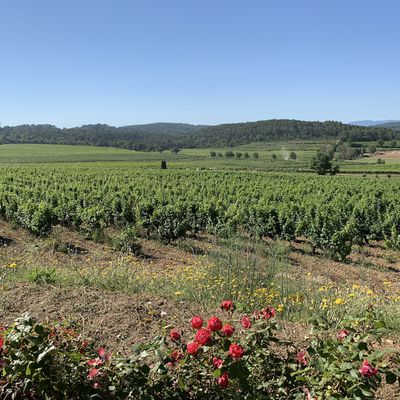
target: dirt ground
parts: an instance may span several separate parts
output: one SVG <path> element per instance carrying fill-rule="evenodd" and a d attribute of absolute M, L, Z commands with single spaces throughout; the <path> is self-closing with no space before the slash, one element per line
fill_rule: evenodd
<path fill-rule="evenodd" d="M 400 159 L 400 151 L 398 150 L 394 150 L 396 151 L 386 151 L 378 152 L 374 155 L 370 157 L 373 158 L 379 159 L 377 158 L 385 159 L 389 159 L 396 160 Z"/>

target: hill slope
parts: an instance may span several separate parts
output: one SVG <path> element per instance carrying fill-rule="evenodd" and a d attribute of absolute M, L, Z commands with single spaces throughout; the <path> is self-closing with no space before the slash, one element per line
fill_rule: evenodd
<path fill-rule="evenodd" d="M 363 120 L 359 121 L 355 121 L 349 122 L 350 125 L 367 126 L 378 126 L 390 123 L 396 122 L 400 122 L 400 121 L 394 120 L 384 120 L 380 121 L 376 120 Z"/>
<path fill-rule="evenodd" d="M 115 147 L 146 151 L 154 151 L 177 147 L 181 148 L 206 147 L 227 147 L 247 144 L 252 142 L 273 141 L 328 139 L 338 139 L 356 141 L 376 140 L 381 138 L 387 140 L 398 139 L 398 133 L 391 129 L 383 127 L 366 127 L 350 125 L 334 121 L 318 122 L 291 120 L 267 120 L 263 121 L 207 126 L 184 124 L 162 123 L 117 127 L 101 124 L 89 125 L 73 128 L 61 128 L 51 125 L 25 125 L 0 128 L 0 143 L 19 143 L 64 144 L 102 146 Z"/>
<path fill-rule="evenodd" d="M 375 127 L 382 128 L 387 128 L 391 129 L 400 130 L 400 121 L 391 121 L 393 122 L 389 122 L 381 124 L 375 125 Z"/>

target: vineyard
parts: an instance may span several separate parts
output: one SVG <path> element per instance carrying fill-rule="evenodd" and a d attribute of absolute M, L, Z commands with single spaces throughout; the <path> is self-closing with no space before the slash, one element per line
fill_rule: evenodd
<path fill-rule="evenodd" d="M 84 390 L 84 398 L 201 398 L 230 399 L 234 398 L 321 399 L 395 399 L 398 394 L 398 355 L 399 310 L 400 182 L 396 174 L 343 174 L 323 176 L 296 170 L 307 161 L 280 161 L 270 168 L 267 153 L 260 152 L 260 158 L 210 160 L 209 152 L 167 155 L 168 169 L 160 170 L 160 154 L 146 155 L 113 150 L 61 147 L 53 158 L 48 156 L 46 147 L 25 145 L 12 163 L 10 152 L 0 165 L 0 345 L 0 374 L 0 397 L 15 393 L 36 398 L 74 398 Z M 210 317 L 207 326 L 194 335 L 185 326 L 191 318 L 199 328 L 201 316 Z M 302 158 L 314 153 L 307 147 L 296 152 Z M 100 344 L 117 351 L 115 357 L 103 352 Z M 216 309 L 221 299 L 229 299 L 223 311 Z M 27 310 L 31 316 L 11 322 Z M 64 371 L 77 371 L 72 378 Z M 378 341 L 384 350 L 374 349 Z M 217 324 L 213 332 L 210 321 Z M 56 324 L 41 323 L 57 320 Z"/>
<path fill-rule="evenodd" d="M 103 168 L 63 167 L 54 168 L 20 167 L 3 168 L 0 180 L 0 215 L 7 220 L 23 227 L 36 236 L 47 236 L 56 224 L 80 231 L 90 237 L 101 236 L 104 229 L 111 226 L 125 228 L 134 226 L 148 237 L 156 238 L 166 243 L 197 233 L 207 233 L 220 236 L 227 236 L 238 233 L 261 238 L 283 239 L 291 241 L 305 237 L 315 250 L 319 249 L 336 260 L 344 260 L 354 245 L 363 245 L 372 240 L 384 240 L 387 248 L 400 249 L 400 201 L 398 195 L 399 181 L 395 179 L 368 177 L 322 177 L 300 174 L 249 173 L 216 171 L 168 171 L 142 170 L 126 167 Z"/>

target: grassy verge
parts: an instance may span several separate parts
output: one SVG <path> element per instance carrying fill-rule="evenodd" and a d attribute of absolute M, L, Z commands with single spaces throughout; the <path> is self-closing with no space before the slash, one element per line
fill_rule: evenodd
<path fill-rule="evenodd" d="M 31 265 L 22 265 L 10 264 L 0 269 L 0 281 L 4 286 L 13 281 L 30 281 L 40 285 L 61 285 L 79 287 L 90 287 L 117 292 L 154 294 L 195 304 L 205 308 L 217 307 L 221 299 L 226 298 L 233 299 L 241 310 L 246 311 L 271 305 L 275 307 L 281 318 L 292 321 L 304 322 L 317 318 L 334 325 L 348 315 L 361 316 L 372 305 L 384 311 L 385 321 L 390 328 L 400 331 L 400 291 L 389 281 L 383 282 L 383 289 L 377 292 L 361 284 L 334 284 L 328 280 L 316 279 L 310 272 L 304 275 L 295 273 L 289 259 L 290 250 L 288 244 L 283 242 L 269 243 L 235 237 L 230 239 L 219 239 L 205 255 L 197 257 L 194 263 L 161 270 L 133 256 L 122 256 L 106 266 L 98 267 L 95 263 L 63 268 L 53 268 Z"/>

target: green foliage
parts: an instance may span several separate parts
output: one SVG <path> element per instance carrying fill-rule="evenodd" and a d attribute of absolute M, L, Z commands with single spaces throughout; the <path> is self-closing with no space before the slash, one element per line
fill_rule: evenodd
<path fill-rule="evenodd" d="M 24 125 L 13 127 L 6 126 L 0 129 L 0 143 L 23 143 L 66 144 L 117 147 L 142 151 L 162 151 L 168 149 L 176 150 L 181 148 L 206 147 L 229 147 L 263 141 L 285 141 L 295 139 L 338 139 L 358 141 L 392 140 L 397 138 L 397 132 L 391 129 L 382 127 L 367 127 L 348 125 L 339 122 L 331 121 L 322 122 L 310 121 L 282 120 L 268 120 L 262 121 L 212 126 L 198 126 L 186 124 L 154 124 L 119 127 L 115 127 L 102 124 L 90 125 L 67 129 L 61 129 L 51 125 Z"/>
<path fill-rule="evenodd" d="M 116 250 L 124 253 L 131 254 L 139 255 L 141 250 L 141 246 L 139 242 L 138 242 L 136 230 L 131 227 L 125 229 L 115 237 L 112 241 L 112 247 Z"/>
<path fill-rule="evenodd" d="M 333 167 L 329 157 L 328 155 L 321 152 L 318 152 L 316 156 L 312 159 L 310 167 L 313 170 L 319 175 L 331 174 L 332 175 L 336 174 L 338 171 L 338 167 Z"/>
<path fill-rule="evenodd" d="M 385 236 L 385 244 L 387 248 L 396 250 L 400 250 L 400 233 L 398 229 L 395 225 L 393 225 L 390 231 L 390 235 Z"/>
<path fill-rule="evenodd" d="M 293 240 L 304 237 L 315 247 L 337 260 L 344 260 L 349 253 L 353 244 L 362 245 L 371 240 L 390 239 L 393 225 L 400 231 L 400 208 L 397 179 L 378 179 L 371 184 L 371 178 L 353 176 L 323 177 L 308 174 L 250 173 L 219 171 L 148 170 L 117 167 L 113 169 L 77 167 L 37 168 L 26 166 L 2 170 L 0 177 L 0 215 L 10 221 L 18 224 L 39 236 L 48 235 L 53 225 L 60 224 L 83 232 L 89 240 L 104 241 L 105 228 L 114 226 L 138 228 L 138 234 L 155 237 L 167 243 L 192 233 L 202 232 L 227 237 L 237 233 L 260 238 L 269 237 L 274 239 Z"/>
<path fill-rule="evenodd" d="M 235 305 L 228 300 L 221 304 L 224 315 L 220 318 L 214 316 L 209 319 L 205 328 L 203 318 L 196 316 L 192 321 L 192 330 L 184 336 L 175 328 L 147 344 L 135 346 L 130 356 L 114 356 L 103 348 L 94 349 L 94 343 L 81 336 L 78 327 L 61 322 L 43 326 L 27 315 L 19 319 L 11 326 L 0 332 L 0 370 L 2 374 L 0 381 L 0 398 L 33 398 L 37 400 L 58 399 L 147 399 L 151 400 L 172 399 L 256 399 L 301 400 L 305 398 L 334 399 L 348 400 L 373 398 L 385 378 L 386 383 L 393 384 L 399 381 L 400 373 L 398 369 L 399 353 L 391 349 L 375 350 L 374 346 L 387 331 L 384 324 L 373 311 L 369 311 L 360 320 L 349 317 L 340 330 L 333 331 L 322 321 L 315 321 L 315 329 L 304 348 L 297 348 L 295 343 L 281 339 L 277 333 L 281 329 L 275 317 L 275 311 L 271 306 L 244 316 L 234 312 Z"/>

